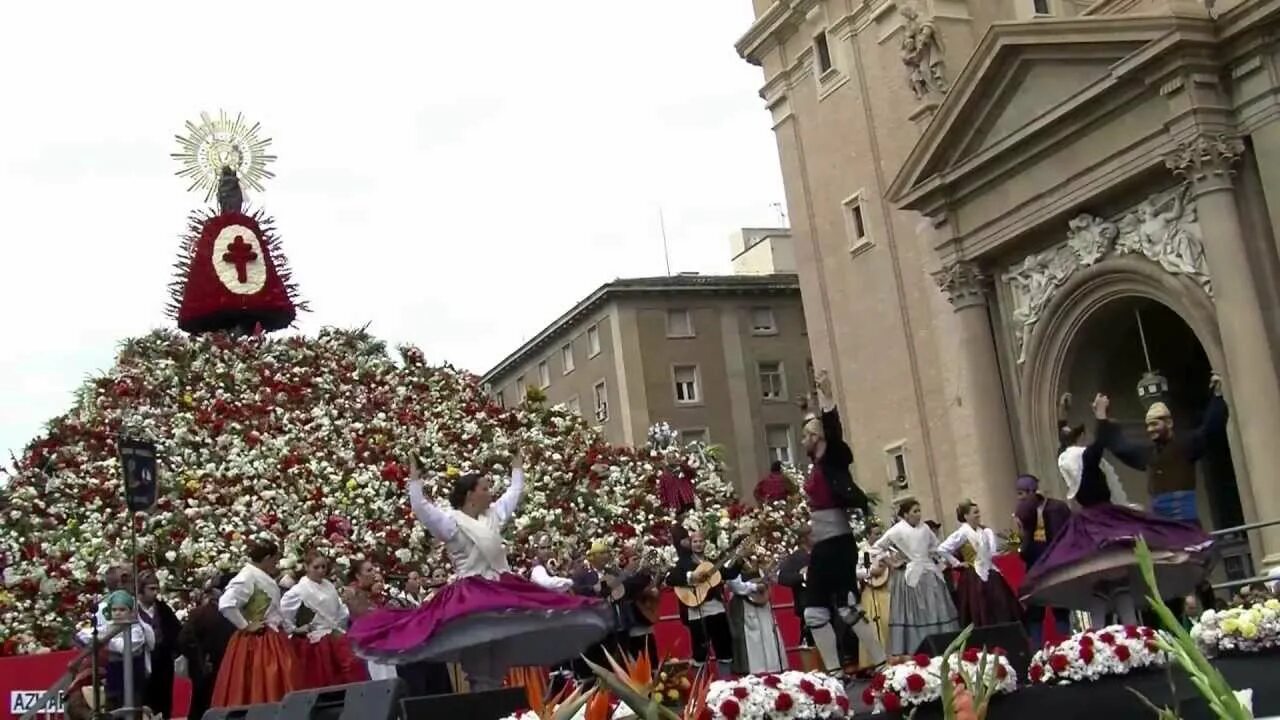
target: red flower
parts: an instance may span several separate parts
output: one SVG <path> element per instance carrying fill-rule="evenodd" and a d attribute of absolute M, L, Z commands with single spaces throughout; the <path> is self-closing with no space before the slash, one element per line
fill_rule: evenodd
<path fill-rule="evenodd" d="M 1003 680 L 1008 676 L 1008 671 L 1005 665 L 997 663 L 995 673 L 997 680 Z"/>
<path fill-rule="evenodd" d="M 1126 625 L 1125 628 L 1126 637 L 1130 639 L 1137 639 L 1142 636 L 1138 627 L 1133 625 Z"/>
<path fill-rule="evenodd" d="M 1122 662 L 1126 662 L 1130 659 L 1131 655 L 1129 648 L 1123 645 L 1119 645 L 1114 648 L 1115 656 Z"/>
<path fill-rule="evenodd" d="M 1079 654 L 1080 660 L 1086 664 L 1091 664 L 1094 658 L 1094 652 L 1091 646 L 1085 646 L 1080 648 Z"/>
<path fill-rule="evenodd" d="M 767 687 L 776 689 L 780 684 L 779 678 L 775 675 L 767 675 L 762 679 L 762 683 Z"/>
<path fill-rule="evenodd" d="M 1140 630 L 1143 637 L 1149 639 L 1154 637 L 1156 633 L 1152 628 L 1144 626 Z"/>
<path fill-rule="evenodd" d="M 1029 669 L 1029 676 L 1032 682 L 1040 682 L 1044 674 L 1043 666 L 1039 664 L 1032 664 Z"/>
<path fill-rule="evenodd" d="M 871 686 L 866 686 L 862 692 L 861 697 L 863 705 L 872 706 L 875 700 L 875 692 Z"/>
<path fill-rule="evenodd" d="M 735 720 L 739 715 L 741 711 L 740 705 L 734 699 L 726 699 L 719 707 L 719 712 L 728 720 Z"/>
<path fill-rule="evenodd" d="M 1114 645 L 1115 639 L 1113 635 L 1107 632 L 1103 632 L 1098 635 L 1098 640 L 1103 643 L 1109 645 Z"/>
<path fill-rule="evenodd" d="M 790 695 L 784 692 L 779 694 L 775 701 L 775 710 L 779 712 L 787 712 L 792 708 L 794 703 Z"/>
<path fill-rule="evenodd" d="M 746 688 L 741 686 L 733 687 L 733 695 L 738 699 L 743 700 L 747 698 L 749 694 L 749 692 Z"/>
<path fill-rule="evenodd" d="M 917 673 L 912 673 L 907 676 L 905 681 L 907 689 L 913 693 L 917 693 L 923 690 L 926 684 L 924 677 Z"/>
<path fill-rule="evenodd" d="M 1078 645 L 1082 648 L 1092 648 L 1094 645 L 1094 637 L 1087 635 L 1085 635 L 1078 639 Z"/>
<path fill-rule="evenodd" d="M 800 687 L 803 692 L 811 697 L 812 697 L 816 689 L 812 682 L 807 679 L 803 679 L 800 683 Z"/>
<path fill-rule="evenodd" d="M 881 699 L 881 704 L 887 712 L 897 712 L 902 708 L 901 701 L 898 695 L 889 691 L 883 695 Z"/>
<path fill-rule="evenodd" d="M 882 673 L 878 673 L 872 678 L 871 687 L 878 691 L 883 690 L 887 680 L 887 677 Z"/>
<path fill-rule="evenodd" d="M 1050 668 L 1056 673 L 1062 673 L 1068 668 L 1070 664 L 1069 660 L 1066 656 L 1059 653 L 1054 653 L 1049 659 Z"/>
<path fill-rule="evenodd" d="M 704 706 L 698 715 L 697 720 L 713 720 L 714 716 L 710 708 Z"/>
<path fill-rule="evenodd" d="M 979 650 L 976 648 L 966 648 L 962 655 L 962 661 L 969 663 L 976 663 L 980 660 L 979 654 Z"/>
<path fill-rule="evenodd" d="M 837 695 L 835 699 L 837 706 L 843 713 L 847 713 L 849 709 L 849 701 L 847 696 L 842 694 L 843 695 Z"/>
<path fill-rule="evenodd" d="M 832 703 L 832 695 L 830 691 L 824 688 L 819 688 L 813 696 L 814 702 L 819 705 L 826 705 Z"/>
<path fill-rule="evenodd" d="M 927 655 L 923 654 L 916 654 L 913 658 L 914 662 L 920 667 L 925 668 L 929 667 L 930 663 L 930 659 Z"/>

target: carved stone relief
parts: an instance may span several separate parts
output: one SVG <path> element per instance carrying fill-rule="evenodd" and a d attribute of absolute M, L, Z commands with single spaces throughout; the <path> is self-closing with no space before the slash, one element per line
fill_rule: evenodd
<path fill-rule="evenodd" d="M 1030 255 L 1012 265 L 1001 276 L 1001 281 L 1008 285 L 1013 301 L 1012 317 L 1019 364 L 1025 361 L 1028 343 L 1035 325 L 1056 293 L 1077 270 L 1091 266 L 1110 256 L 1139 254 L 1156 263 L 1171 274 L 1184 275 L 1196 281 L 1212 299 L 1213 290 L 1203 246 L 1202 235 L 1189 185 L 1185 184 L 1172 190 L 1152 195 L 1113 221 L 1084 213 L 1069 221 L 1066 240 L 1050 249 Z"/>
<path fill-rule="evenodd" d="M 906 69 L 908 85 L 919 101 L 930 97 L 945 94 L 948 88 L 943 47 L 940 33 L 932 20 L 921 20 L 917 9 L 910 5 L 903 5 L 899 11 L 904 20 L 900 50 L 903 63 Z"/>

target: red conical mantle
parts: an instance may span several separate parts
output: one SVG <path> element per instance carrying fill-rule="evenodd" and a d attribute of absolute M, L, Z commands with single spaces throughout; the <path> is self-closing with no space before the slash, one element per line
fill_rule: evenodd
<path fill-rule="evenodd" d="M 179 276 L 174 283 L 172 312 L 182 330 L 193 333 L 227 330 L 247 331 L 259 326 L 268 331 L 285 328 L 295 320 L 299 304 L 295 302 L 296 289 L 290 281 L 290 274 L 279 250 L 279 240 L 273 236 L 270 219 L 263 219 L 260 213 L 252 217 L 235 210 L 214 215 L 199 214 L 193 217 L 184 255 L 178 264 Z"/>

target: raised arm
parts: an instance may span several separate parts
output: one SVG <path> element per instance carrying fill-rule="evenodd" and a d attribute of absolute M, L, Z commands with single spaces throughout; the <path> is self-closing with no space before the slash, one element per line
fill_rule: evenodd
<path fill-rule="evenodd" d="M 1211 379 L 1211 388 L 1213 393 L 1200 426 L 1192 432 L 1189 449 L 1191 461 L 1196 461 L 1206 452 L 1211 442 L 1225 432 L 1227 422 L 1229 418 L 1229 410 L 1222 392 L 1221 379 L 1215 372 Z"/>
<path fill-rule="evenodd" d="M 415 516 L 427 529 L 433 536 L 442 541 L 447 542 L 458 532 L 456 522 L 450 514 L 442 510 L 425 497 L 422 481 L 418 474 L 416 462 L 411 462 L 411 476 L 408 485 L 411 507 Z"/>
<path fill-rule="evenodd" d="M 524 472 L 519 457 L 516 457 L 512 464 L 511 480 L 508 488 L 493 504 L 493 509 L 500 523 L 505 524 L 513 515 L 521 500 L 524 487 Z"/>

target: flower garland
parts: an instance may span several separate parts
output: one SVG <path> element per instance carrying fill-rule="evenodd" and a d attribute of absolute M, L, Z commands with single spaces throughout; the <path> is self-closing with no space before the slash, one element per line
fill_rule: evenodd
<path fill-rule="evenodd" d="M 74 624 L 97 600 L 106 568 L 126 559 L 128 520 L 124 510 L 116 439 L 123 431 L 153 439 L 159 450 L 161 496 L 152 511 L 136 518 L 139 565 L 155 568 L 171 602 L 183 605 L 176 592 L 197 590 L 218 571 L 239 569 L 249 538 L 275 539 L 282 547 L 282 572 L 295 572 L 308 549 L 328 553 L 341 573 L 356 559 L 371 558 L 393 584 L 413 569 L 427 576 L 451 569 L 442 550 L 413 517 L 405 497 L 406 458 L 417 456 L 430 495 L 443 504 L 454 472 L 490 472 L 502 491 L 511 450 L 518 445 L 524 455 L 527 479 L 523 504 L 506 531 L 513 567 L 526 566 L 533 533 L 548 531 L 561 557 L 573 557 L 595 540 L 635 550 L 656 569 L 675 560 L 669 542 L 670 514 L 657 499 L 658 476 L 674 452 L 696 486 L 697 506 L 688 516 L 705 534 L 714 554 L 727 547 L 732 531 L 768 527 L 770 552 L 787 554 L 797 546 L 791 517 L 804 511 L 800 498 L 760 513 L 739 503 L 715 453 L 707 448 L 670 448 L 667 453 L 608 444 L 583 418 L 566 410 L 528 402 L 507 410 L 490 401 L 473 375 L 447 366 L 430 366 L 419 348 L 404 346 L 393 356 L 384 343 L 364 332 L 326 329 L 316 337 L 271 335 L 242 337 L 213 333 L 193 337 L 164 330 L 122 342 L 115 367 L 79 388 L 73 406 L 25 448 L 0 490 L 0 569 L 0 656 L 68 647 Z"/>
<path fill-rule="evenodd" d="M 914 707 L 939 700 L 942 696 L 942 658 L 918 654 L 909 659 L 888 665 L 874 676 L 870 685 L 863 689 L 862 699 L 864 704 L 874 707 L 876 712 L 896 712 L 906 707 Z M 954 655 L 952 662 L 952 682 L 958 683 L 960 674 L 976 679 L 980 670 L 984 668 L 988 682 L 999 693 L 1010 693 L 1017 689 L 1017 675 L 1002 648 L 993 648 L 990 652 L 969 647 L 958 654 L 958 663 Z"/>
<path fill-rule="evenodd" d="M 719 681 L 711 683 L 707 696 L 705 717 L 697 720 L 823 720 L 849 717 L 850 703 L 840 680 L 827 675 L 794 671 L 787 671 L 783 673 L 744 677 L 730 681 Z"/>
<path fill-rule="evenodd" d="M 1190 634 L 1202 651 L 1210 655 L 1235 652 L 1248 653 L 1280 648 L 1280 600 L 1272 598 L 1248 607 L 1237 607 L 1220 611 L 1206 610 L 1192 627 Z"/>
<path fill-rule="evenodd" d="M 1167 662 L 1167 655 L 1157 647 L 1157 632 L 1149 627 L 1114 625 L 1101 629 L 1078 633 L 1056 645 L 1047 646 L 1033 656 L 1029 669 L 1029 678 L 1032 683 L 1062 685 L 1084 681 L 1090 682 L 1105 676 L 1124 676 L 1137 669 L 1164 666 Z"/>

